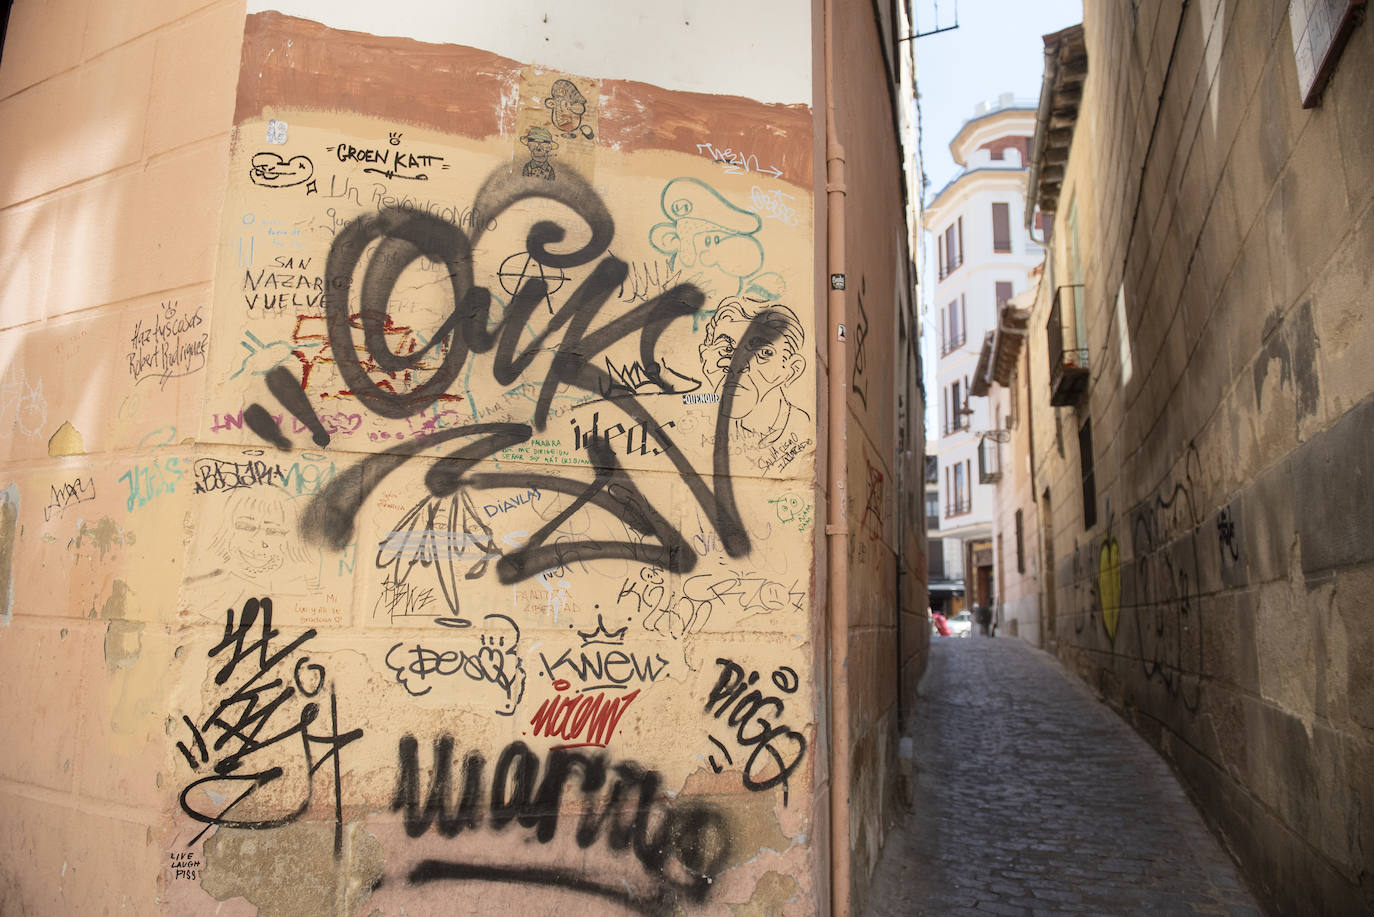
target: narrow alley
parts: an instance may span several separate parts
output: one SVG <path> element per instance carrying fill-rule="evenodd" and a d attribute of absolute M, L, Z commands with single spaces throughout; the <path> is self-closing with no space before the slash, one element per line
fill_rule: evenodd
<path fill-rule="evenodd" d="M 867 917 L 963 914 L 1182 914 L 1259 915 L 1231 860 L 1206 828 L 1165 763 L 1132 729 L 1047 654 L 1017 639 L 934 639 L 915 714 L 916 789 L 912 810 L 889 842 L 875 877 Z"/>

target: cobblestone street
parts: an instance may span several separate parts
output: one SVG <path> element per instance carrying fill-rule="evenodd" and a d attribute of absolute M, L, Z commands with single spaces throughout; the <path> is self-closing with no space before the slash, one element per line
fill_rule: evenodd
<path fill-rule="evenodd" d="M 1256 915 L 1260 913 L 1230 859 L 1204 825 L 1164 762 L 1130 727 L 1065 672 L 1052 657 L 1014 638 L 933 639 L 929 669 L 922 683 L 914 728 L 917 782 L 912 812 L 888 841 L 866 913 L 870 917 L 963 914 L 1181 914 Z"/>

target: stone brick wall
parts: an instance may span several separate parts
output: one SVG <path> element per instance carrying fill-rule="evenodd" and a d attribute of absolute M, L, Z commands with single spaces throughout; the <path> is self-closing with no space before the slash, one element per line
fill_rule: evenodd
<path fill-rule="evenodd" d="M 1361 664 L 1374 638 L 1368 606 L 1374 497 L 1367 470 L 1374 418 L 1374 369 L 1361 357 L 1374 341 L 1369 295 L 1374 249 L 1374 124 L 1368 117 L 1374 29 L 1357 27 L 1318 109 L 1300 108 L 1287 3 L 1277 2 L 1139 4 L 1088 3 L 1084 16 L 1090 71 L 1055 224 L 1054 255 L 1034 316 L 1030 355 L 1035 404 L 1036 492 L 1050 490 L 1046 615 L 1058 653 L 1128 717 L 1170 760 L 1257 887 L 1284 913 L 1352 913 L 1372 907 L 1369 850 L 1374 844 L 1373 699 Z M 1090 393 L 1077 408 L 1049 408 L 1044 330 L 1054 285 L 1069 282 L 1067 213 L 1077 203 L 1092 371 Z M 1091 421 L 1097 522 L 1085 525 L 1079 430 Z"/>

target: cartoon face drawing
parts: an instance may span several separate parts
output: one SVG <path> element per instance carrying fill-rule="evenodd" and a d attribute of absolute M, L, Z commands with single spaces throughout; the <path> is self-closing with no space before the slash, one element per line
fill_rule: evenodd
<path fill-rule="evenodd" d="M 803 374 L 807 362 L 803 356 L 804 330 L 795 313 L 783 304 L 732 298 L 723 301 L 706 327 L 704 339 L 699 349 L 703 373 L 714 391 L 722 394 L 721 407 L 741 427 L 769 442 L 775 441 L 787 429 L 810 417 L 788 401 L 785 389 Z"/>
<path fill-rule="evenodd" d="M 234 494 L 226 504 L 224 519 L 210 546 L 210 552 L 225 572 L 237 574 L 251 580 L 258 580 L 280 569 L 289 561 L 294 564 L 303 560 L 304 556 L 288 527 L 285 502 L 266 488 L 253 490 L 243 489 Z"/>
<path fill-rule="evenodd" d="M 587 107 L 587 101 L 585 97 L 569 79 L 557 79 L 552 85 L 549 97 L 544 98 L 544 104 L 550 111 L 550 120 L 554 127 L 566 137 L 573 138 L 580 135 L 586 139 L 590 139 L 595 135 L 590 127 L 582 123 Z"/>
<path fill-rule="evenodd" d="M 754 276 L 764 262 L 763 248 L 754 236 L 761 228 L 761 220 L 757 215 L 734 206 L 707 184 L 693 178 L 677 178 L 664 187 L 661 201 L 662 211 L 671 222 L 657 224 L 650 232 L 650 241 L 655 249 L 668 256 L 672 268 L 699 269 L 705 277 L 718 281 L 716 291 L 737 296 L 743 291 L 745 280 Z"/>
<path fill-rule="evenodd" d="M 530 158 L 521 171 L 525 177 L 534 177 L 550 180 L 555 180 L 555 171 L 549 159 L 558 146 L 547 129 L 540 127 L 531 127 L 519 141 L 529 148 Z"/>
<path fill-rule="evenodd" d="M 279 511 L 281 507 L 255 506 L 244 504 L 237 509 L 230 521 L 231 528 L 227 550 L 230 563 L 244 572 L 252 574 L 274 570 L 282 565 L 286 534 L 284 514 Z"/>

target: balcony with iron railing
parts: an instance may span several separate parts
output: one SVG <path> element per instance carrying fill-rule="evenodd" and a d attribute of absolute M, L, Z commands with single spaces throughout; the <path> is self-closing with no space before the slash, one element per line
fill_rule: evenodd
<path fill-rule="evenodd" d="M 950 518 L 966 514 L 972 511 L 972 497 L 971 493 L 957 494 L 947 501 L 945 517 Z"/>
<path fill-rule="evenodd" d="M 961 251 L 952 255 L 948 254 L 939 261 L 939 271 L 938 280 L 943 280 L 961 266 L 964 262 L 963 254 Z"/>
<path fill-rule="evenodd" d="M 978 451 L 979 481 L 982 484 L 996 483 L 1002 477 L 1001 460 L 998 438 L 994 436 L 985 434 L 980 438 Z"/>
<path fill-rule="evenodd" d="M 1082 310 L 1075 308 L 1078 298 L 1083 295 L 1083 284 L 1060 285 L 1056 290 L 1047 326 L 1050 384 L 1050 404 L 1057 406 L 1070 406 L 1078 404 L 1086 392 L 1089 379 L 1089 350 L 1085 347 L 1067 347 L 1066 343 L 1077 344 L 1077 331 L 1071 322 Z M 1064 305 L 1069 307 L 1069 325 L 1065 325 Z"/>
<path fill-rule="evenodd" d="M 966 431 L 970 429 L 970 418 L 973 412 L 965 406 L 965 407 L 956 412 L 953 418 L 945 418 L 942 424 L 942 435 L 947 436 Z"/>
<path fill-rule="evenodd" d="M 940 356 L 943 357 L 962 347 L 966 343 L 967 337 L 966 330 L 961 328 L 947 334 L 942 337 L 941 344 Z"/>

